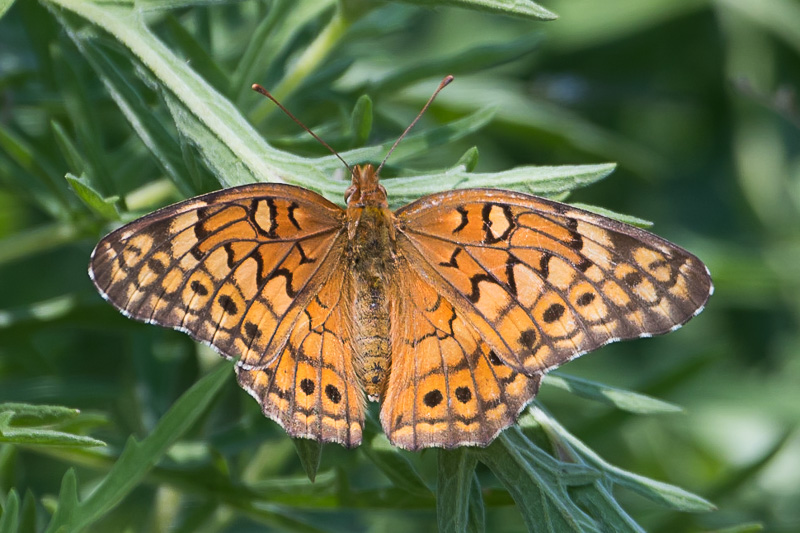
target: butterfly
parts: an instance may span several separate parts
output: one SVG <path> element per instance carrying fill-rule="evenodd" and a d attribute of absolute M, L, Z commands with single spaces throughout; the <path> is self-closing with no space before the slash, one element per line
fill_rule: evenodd
<path fill-rule="evenodd" d="M 662 334 L 676 329 L 701 311 L 713 290 L 709 271 L 696 256 L 651 233 L 566 204 L 518 192 L 492 189 L 459 189 L 431 194 L 392 212 L 374 165 L 353 166 L 344 209 L 312 191 L 287 184 L 257 183 L 213 192 L 160 209 L 104 236 L 92 254 L 89 273 L 101 295 L 128 317 L 180 330 L 236 361 L 237 382 L 259 402 L 265 415 L 280 424 L 289 435 L 353 447 L 361 443 L 367 399 L 381 402 L 380 421 L 390 442 L 409 451 L 428 447 L 485 446 L 512 423 L 537 393 L 544 373 L 580 355 L 613 341 Z"/>

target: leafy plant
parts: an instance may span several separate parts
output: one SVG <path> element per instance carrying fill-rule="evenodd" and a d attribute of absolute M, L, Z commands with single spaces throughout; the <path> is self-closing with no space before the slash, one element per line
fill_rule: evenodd
<path fill-rule="evenodd" d="M 183 336 L 124 320 L 94 294 L 84 273 L 89 250 L 104 230 L 169 202 L 220 187 L 260 181 L 283 181 L 310 188 L 339 203 L 347 183 L 340 164 L 248 88 L 258 80 L 354 164 L 380 159 L 441 76 L 451 72 L 459 77 L 392 157 L 383 180 L 394 207 L 440 189 L 481 186 L 512 188 L 561 199 L 610 175 L 616 164 L 593 162 L 612 159 L 644 175 L 659 177 L 666 163 L 651 150 L 559 106 L 541 101 L 512 71 L 534 63 L 544 40 L 531 32 L 556 15 L 533 1 L 463 0 L 376 3 L 357 0 L 279 0 L 264 2 L 42 0 L 36 2 L 0 2 L 1 25 L 11 46 L 0 57 L 14 66 L 0 74 L 13 119 L 0 122 L 0 250 L 2 278 L 21 281 L 0 304 L 0 401 L 0 452 L 0 531 L 119 530 L 232 531 L 260 527 L 290 531 L 393 530 L 416 527 L 446 531 L 640 531 L 643 516 L 655 530 L 687 526 L 695 515 L 664 514 L 648 519 L 654 508 L 694 513 L 715 508 L 707 500 L 675 486 L 616 467 L 602 456 L 615 453 L 627 420 L 681 411 L 674 403 L 559 372 L 544 379 L 543 397 L 489 447 L 407 453 L 390 446 L 371 413 L 362 447 L 354 451 L 286 437 L 233 382 L 231 367 Z M 434 18 L 430 6 L 457 20 L 491 22 L 503 38 L 491 43 L 463 40 L 461 49 L 417 50 L 386 62 L 387 50 L 411 44 L 405 32 Z M 649 373 L 653 395 L 677 389 L 728 345 L 699 344 L 704 354 Z M 714 494 L 723 497 L 762 469 L 791 440 L 789 431 L 765 454 Z M 555 397 L 594 416 L 568 431 L 548 399 Z M 746 12 L 793 43 L 794 28 L 732 0 L 724 2 L 733 12 Z M 568 154 L 539 166 L 519 166 L 535 142 Z M 603 214 L 642 226 L 646 221 L 588 205 Z M 509 145 L 509 134 L 528 142 L 522 156 Z M 670 479 L 654 460 L 647 475 Z M 81 406 L 82 410 L 46 406 L 44 402 Z M 36 475 L 19 474 L 13 465 L 23 465 Z M 765 285 L 775 278 L 759 265 Z M 667 6 L 649 12 L 666 18 Z"/>

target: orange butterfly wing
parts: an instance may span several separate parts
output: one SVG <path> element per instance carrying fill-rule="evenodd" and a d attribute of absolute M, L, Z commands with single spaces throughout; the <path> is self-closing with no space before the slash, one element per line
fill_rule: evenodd
<path fill-rule="evenodd" d="M 344 249 L 344 211 L 319 195 L 301 188 L 282 184 L 254 184 L 207 194 L 164 208 L 122 227 L 103 238 L 93 252 L 89 272 L 100 293 L 128 317 L 184 331 L 199 341 L 206 342 L 227 358 L 239 357 L 245 367 L 263 367 L 272 361 L 284 347 L 297 318 L 339 263 Z"/>
<path fill-rule="evenodd" d="M 259 402 L 265 415 L 277 422 L 293 437 L 311 438 L 323 442 L 336 442 L 348 447 L 357 446 L 361 442 L 364 417 L 364 394 L 353 367 L 351 342 L 352 316 L 350 309 L 352 298 L 345 269 L 340 269 L 332 275 L 302 313 L 295 324 L 286 347 L 270 365 L 262 369 L 236 368 L 239 384 Z"/>
<path fill-rule="evenodd" d="M 398 271 L 395 303 L 392 316 L 392 366 L 381 412 L 381 421 L 388 438 L 394 445 L 411 450 L 434 446 L 450 448 L 462 445 L 487 445 L 503 429 L 514 423 L 519 413 L 538 391 L 541 375 L 526 376 L 505 365 L 489 347 L 469 320 L 407 263 L 401 262 Z"/>
<path fill-rule="evenodd" d="M 518 192 L 484 189 L 446 191 L 428 196 L 397 210 L 398 246 L 415 270 L 439 290 L 505 364 L 528 376 L 543 372 L 609 342 L 664 333 L 680 326 L 702 310 L 713 289 L 708 271 L 699 258 L 651 233 L 569 206 Z"/>

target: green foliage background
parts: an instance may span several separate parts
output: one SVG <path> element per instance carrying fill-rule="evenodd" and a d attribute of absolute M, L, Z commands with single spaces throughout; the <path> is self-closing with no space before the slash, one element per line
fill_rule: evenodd
<path fill-rule="evenodd" d="M 800 77 L 800 6 L 791 0 L 549 0 L 544 7 L 531 1 L 471 0 L 384 2 L 357 0 L 192 1 L 188 0 L 0 0 L 0 506 L 0 531 L 403 531 L 698 531 L 800 530 L 800 334 L 800 116 L 795 97 Z M 457 76 L 390 162 L 384 181 L 397 205 L 426 193 L 458 186 L 503 186 L 602 207 L 618 218 L 645 225 L 694 252 L 709 264 L 717 290 L 704 314 L 669 336 L 611 345 L 570 364 L 546 379 L 541 394 L 521 422 L 485 450 L 402 452 L 390 447 L 371 417 L 364 445 L 355 451 L 289 439 L 234 382 L 232 368 L 182 334 L 125 320 L 95 293 L 85 272 L 90 252 L 102 233 L 161 205 L 205 191 L 252 181 L 288 181 L 314 189 L 339 202 L 346 186 L 340 164 L 248 87 L 260 82 L 353 163 L 379 160 L 445 74 Z"/>

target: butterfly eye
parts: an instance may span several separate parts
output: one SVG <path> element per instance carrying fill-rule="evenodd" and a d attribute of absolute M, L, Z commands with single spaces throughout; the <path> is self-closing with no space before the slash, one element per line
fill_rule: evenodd
<path fill-rule="evenodd" d="M 345 202 L 349 204 L 351 200 L 351 197 L 357 192 L 358 188 L 355 184 L 351 184 L 346 190 L 344 196 Z"/>

